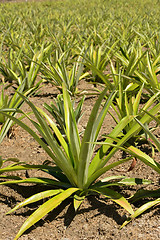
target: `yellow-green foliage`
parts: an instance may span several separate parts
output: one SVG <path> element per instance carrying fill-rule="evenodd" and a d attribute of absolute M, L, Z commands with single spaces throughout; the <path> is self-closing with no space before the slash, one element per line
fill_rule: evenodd
<path fill-rule="evenodd" d="M 57 42 L 53 36 L 54 34 L 62 46 L 66 44 L 75 48 L 81 47 L 92 41 L 96 44 L 101 44 L 105 41 L 110 46 L 118 39 L 123 45 L 125 40 L 129 45 L 137 38 L 141 39 L 143 45 L 146 41 L 145 37 L 147 38 L 152 37 L 155 33 L 159 31 L 159 13 L 160 7 L 157 0 L 134 1 L 130 0 L 127 1 L 123 0 L 93 0 L 89 1 L 85 0 L 60 0 L 56 1 L 8 3 L 8 4 L 0 3 L 0 38 L 4 41 L 5 45 L 9 46 L 14 44 L 14 48 L 29 44 L 33 46 L 36 44 L 40 44 L 44 41 L 53 41 L 56 46 Z"/>

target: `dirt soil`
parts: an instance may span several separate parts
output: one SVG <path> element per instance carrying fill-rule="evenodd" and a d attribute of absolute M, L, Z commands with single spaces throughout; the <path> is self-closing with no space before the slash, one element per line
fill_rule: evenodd
<path fill-rule="evenodd" d="M 120 231 L 120 227 L 126 218 L 126 212 L 116 204 L 102 196 L 94 197 L 89 197 L 85 200 L 76 214 L 75 214 L 71 200 L 66 200 L 56 209 L 50 213 L 21 236 L 20 240 L 73 240 L 87 240 L 91 239 L 100 240 L 100 239 L 107 240 L 117 240 L 121 239 L 126 240 L 145 240 L 151 240 L 160 239 L 160 214 L 159 205 L 153 208 L 129 224 Z M 0 240 L 13 240 L 20 227 L 27 218 L 38 206 L 38 204 L 32 204 L 15 212 L 14 214 L 6 215 L 5 214 L 18 203 L 28 197 L 46 188 L 43 186 L 11 185 L 9 186 L 0 186 Z M 10 139 L 6 137 L 0 147 L 0 154 L 3 159 L 11 157 L 16 157 L 27 163 L 37 164 L 41 164 L 49 158 L 32 137 L 19 127 L 16 125 L 14 133 Z M 141 177 L 151 179 L 155 184 L 144 188 L 159 188 L 159 175 L 151 169 L 138 161 L 134 169 L 130 172 L 126 172 L 125 174 L 131 177 Z M 37 96 L 31 97 L 31 100 L 35 105 L 43 108 L 43 103 L 45 102 L 49 104 L 57 94 L 57 89 L 49 84 L 45 84 L 41 91 Z M 80 131 L 85 129 L 86 124 L 93 105 L 97 97 L 87 96 L 83 108 L 84 114 L 80 122 L 79 127 Z M 111 175 L 118 175 L 123 174 L 130 166 L 132 161 L 106 173 L 106 176 Z M 107 116 L 103 125 L 101 133 L 108 134 L 115 124 L 111 117 Z M 135 187 L 125 187 L 118 190 L 126 196 L 131 196 L 137 188 Z M 93 85 L 82 81 L 79 86 L 79 90 L 84 89 L 93 92 Z M 37 176 L 45 176 L 39 171 L 29 171 L 28 173 L 30 177 Z M 117 160 L 122 157 L 120 152 L 114 156 L 113 161 Z M 158 153 L 156 151 L 154 159 L 160 162 Z M 145 202 L 141 202 L 132 207 L 135 209 Z M 17 175 L 25 177 L 25 173 L 18 172 Z M 28 111 L 28 107 L 23 104 L 23 109 Z M 160 135 L 158 131 L 156 135 Z"/>

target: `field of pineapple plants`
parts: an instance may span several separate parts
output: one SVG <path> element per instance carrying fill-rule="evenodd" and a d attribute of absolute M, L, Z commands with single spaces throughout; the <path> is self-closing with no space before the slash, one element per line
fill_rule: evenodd
<path fill-rule="evenodd" d="M 102 239 L 108 240 L 117 239 L 160 239 L 160 219 L 159 215 L 160 193 L 160 162 L 159 158 L 160 142 L 160 23 L 159 15 L 160 7 L 159 0 L 132 1 L 116 0 L 53 0 L 51 1 L 4 1 L 0 3 L 0 182 L 0 240 L 41 240 L 55 239 L 59 240 Z"/>

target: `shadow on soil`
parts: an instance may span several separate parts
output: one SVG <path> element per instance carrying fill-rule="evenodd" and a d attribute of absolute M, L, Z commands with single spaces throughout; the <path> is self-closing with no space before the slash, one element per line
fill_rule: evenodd
<path fill-rule="evenodd" d="M 58 218 L 64 219 L 64 226 L 69 227 L 73 220 L 76 215 L 83 215 L 84 213 L 96 210 L 99 210 L 95 212 L 97 213 L 93 216 L 93 218 L 100 215 L 104 215 L 108 217 L 108 218 L 112 218 L 118 225 L 121 225 L 126 219 L 126 215 L 121 216 L 118 212 L 119 208 L 120 209 L 118 205 L 108 202 L 107 204 L 107 199 L 102 198 L 98 196 L 90 196 L 86 199 L 88 199 L 88 203 L 86 207 L 84 206 L 79 210 L 75 213 L 71 199 L 66 200 L 59 206 L 47 215 L 44 220 L 41 220 L 24 233 L 26 234 L 29 233 L 34 229 L 40 226 L 43 226 L 46 222 L 48 223 Z M 37 193 L 50 189 L 49 187 L 37 185 L 32 186 L 28 186 L 11 185 L 6 187 L 12 189 L 16 192 L 24 199 L 25 199 Z M 27 217 L 31 215 L 38 207 L 39 206 L 44 203 L 44 199 L 35 203 L 28 205 L 17 212 L 14 213 L 14 215 L 19 216 Z M 8 197 L 7 195 L 1 194 L 0 199 L 0 203 L 2 203 L 6 205 L 11 208 L 13 208 L 17 203 L 17 202 L 16 198 L 12 196 Z M 155 215 L 159 215 L 160 213 L 160 209 L 155 206 L 154 209 L 153 216 Z M 64 210 L 64 214 L 60 216 L 59 217 L 60 213 Z M 66 209 L 67 205 L 69 207 Z M 143 202 L 141 202 L 142 206 Z"/>

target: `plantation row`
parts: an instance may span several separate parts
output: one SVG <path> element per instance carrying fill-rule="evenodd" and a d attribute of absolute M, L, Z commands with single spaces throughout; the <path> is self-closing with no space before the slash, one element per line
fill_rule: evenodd
<path fill-rule="evenodd" d="M 14 158 L 6 159 L 0 158 L 0 170 L 1 184 L 30 183 L 49 185 L 52 189 L 37 193 L 19 204 L 8 213 L 12 212 L 23 206 L 43 199 L 47 199 L 35 212 L 31 214 L 22 226 L 15 239 L 19 238 L 24 232 L 69 197 L 73 196 L 74 207 L 76 211 L 87 196 L 93 194 L 102 194 L 111 199 L 125 209 L 130 217 L 123 223 L 122 227 L 151 207 L 160 203 L 160 189 L 151 191 L 143 190 L 127 199 L 118 192 L 114 190 L 114 186 L 121 186 L 152 183 L 146 179 L 129 178 L 124 176 L 109 176 L 102 180 L 97 180 L 107 171 L 129 161 L 134 164 L 137 158 L 160 174 L 160 164 L 154 160 L 154 151 L 160 151 L 160 142 L 154 131 L 159 128 L 160 118 L 160 85 L 159 81 L 160 65 L 160 34 L 158 13 L 160 8 L 156 1 L 123 1 L 88 0 L 77 1 L 60 1 L 0 4 L 0 79 L 1 83 L 0 110 L 0 143 L 3 144 L 4 139 L 15 123 L 27 131 L 44 150 L 53 161 L 55 166 L 45 165 L 31 165 L 23 163 Z M 35 106 L 29 99 L 38 92 L 44 83 L 51 83 L 60 92 L 55 99 L 55 104 L 44 104 L 45 111 Z M 91 95 L 99 95 L 94 105 L 84 132 L 80 133 L 77 127 L 83 113 L 83 104 L 85 100 L 84 92 Z M 106 114 L 110 114 L 115 122 L 115 126 L 102 143 L 97 141 Z M 37 169 L 49 173 L 49 178 L 30 178 L 23 179 L 15 175 L 16 171 L 30 169 Z M 94 84 L 94 92 L 79 91 L 79 83 L 82 79 Z M 144 197 L 155 197 L 136 210 L 132 209 L 132 203 Z M 126 152 L 126 158 L 113 162 L 109 161 L 119 149 Z M 140 150 L 142 142 L 152 147 L 152 157 Z M 23 103 L 28 104 L 31 110 L 28 114 L 22 110 Z M 34 127 L 32 128 L 23 121 L 26 117 Z M 7 95 L 7 89 L 14 89 L 14 95 Z M 81 99 L 75 108 L 75 100 L 77 96 Z M 13 172 L 13 176 L 4 175 L 5 172 Z M 2 165 L 8 161 L 12 161 L 11 165 Z M 95 151 L 96 144 L 100 146 L 99 150 Z M 149 126 L 154 121 L 154 127 Z"/>

